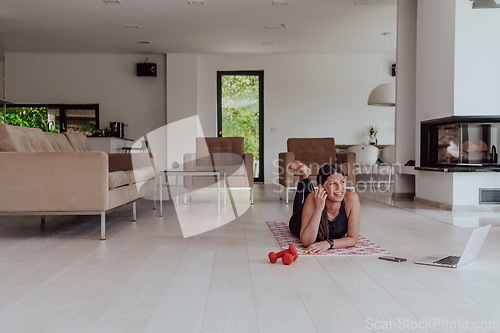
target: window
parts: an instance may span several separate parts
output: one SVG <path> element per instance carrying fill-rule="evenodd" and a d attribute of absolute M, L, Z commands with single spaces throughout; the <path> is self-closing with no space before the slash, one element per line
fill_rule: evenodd
<path fill-rule="evenodd" d="M 80 133 L 88 136 L 92 135 L 95 130 L 99 129 L 99 104 L 76 104 L 72 105 L 66 104 L 13 104 L 7 106 L 6 116 L 4 122 L 7 124 L 29 127 L 34 127 L 42 129 L 43 131 L 60 132 L 69 132 Z"/>

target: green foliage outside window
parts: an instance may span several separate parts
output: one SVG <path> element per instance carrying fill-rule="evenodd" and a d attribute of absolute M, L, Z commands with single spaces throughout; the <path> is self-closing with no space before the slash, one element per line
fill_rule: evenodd
<path fill-rule="evenodd" d="M 259 160 L 259 77 L 246 75 L 224 75 L 222 78 L 222 112 L 223 116 L 222 129 L 224 137 L 244 137 L 245 141 L 245 152 L 253 154 L 255 162 Z"/>
<path fill-rule="evenodd" d="M 6 124 L 18 126 L 35 128 L 39 128 L 43 131 L 58 132 L 57 129 L 50 128 L 48 121 L 48 116 L 46 108 L 26 107 L 8 107 L 5 118 L 4 117 L 3 112 L 0 116 L 0 121 Z"/>
<path fill-rule="evenodd" d="M 223 123 L 223 132 L 225 137 L 244 137 L 245 141 L 245 152 L 253 154 L 255 161 L 259 160 L 259 146 L 258 123 L 258 114 L 252 112 L 244 108 L 232 108 L 226 110 L 226 117 Z"/>

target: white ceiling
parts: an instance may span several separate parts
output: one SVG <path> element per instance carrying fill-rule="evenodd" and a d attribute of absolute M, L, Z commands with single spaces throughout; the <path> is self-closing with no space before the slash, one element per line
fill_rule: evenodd
<path fill-rule="evenodd" d="M 272 0 L 205 0 L 205 5 L 189 5 L 187 0 L 121 0 L 123 4 L 105 4 L 103 0 L 0 0 L 0 49 L 9 52 L 62 52 L 115 53 L 188 53 L 229 54 L 296 53 L 385 53 L 393 42 L 381 33 L 390 32 L 394 38 L 396 31 L 396 0 L 288 0 L 287 6 L 272 6 Z M 125 29 L 124 24 L 138 24 L 140 29 Z M 137 44 L 137 40 L 150 40 L 150 45 Z M 279 28 L 270 31 L 266 26 Z"/>

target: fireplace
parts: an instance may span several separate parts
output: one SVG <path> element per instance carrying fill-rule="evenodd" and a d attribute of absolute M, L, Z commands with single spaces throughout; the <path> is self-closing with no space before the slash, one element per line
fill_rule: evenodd
<path fill-rule="evenodd" d="M 468 171 L 472 172 L 481 171 L 500 171 L 500 167 L 497 149 L 500 148 L 500 117 L 466 116 L 455 116 L 421 122 L 421 157 L 419 169 L 423 170 L 446 171 Z"/>

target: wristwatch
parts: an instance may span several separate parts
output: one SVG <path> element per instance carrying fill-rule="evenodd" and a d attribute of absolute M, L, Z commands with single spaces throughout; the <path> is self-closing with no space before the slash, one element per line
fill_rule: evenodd
<path fill-rule="evenodd" d="M 334 240 L 332 239 L 327 239 L 327 241 L 328 241 L 330 245 L 329 249 L 332 249 L 334 246 Z"/>

